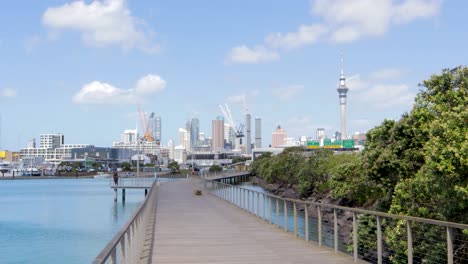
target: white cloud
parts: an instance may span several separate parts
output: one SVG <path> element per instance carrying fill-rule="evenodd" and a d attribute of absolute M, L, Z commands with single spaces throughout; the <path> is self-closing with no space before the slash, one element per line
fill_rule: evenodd
<path fill-rule="evenodd" d="M 230 96 L 228 96 L 227 101 L 229 103 L 239 104 L 243 104 L 244 102 L 244 98 L 247 102 L 250 99 L 257 97 L 260 93 L 259 90 L 255 90 L 257 89 L 247 92 L 247 93 L 245 92 Z"/>
<path fill-rule="evenodd" d="M 161 76 L 149 74 L 139 80 L 138 81 L 135 88 L 135 92 L 140 95 L 145 95 L 150 94 L 164 90 L 166 83 L 167 82 L 160 77 Z"/>
<path fill-rule="evenodd" d="M 401 77 L 404 72 L 403 70 L 399 69 L 383 69 L 374 72 L 370 74 L 370 79 L 378 80 L 389 79 L 395 79 Z"/>
<path fill-rule="evenodd" d="M 286 131 L 289 137 L 294 137 L 296 138 L 300 136 L 306 136 L 310 137 L 315 138 L 317 128 L 323 128 L 328 131 L 332 130 L 332 126 L 328 124 L 314 124 L 310 116 L 294 116 L 286 121 L 286 123 L 282 126 Z"/>
<path fill-rule="evenodd" d="M 304 45 L 311 44 L 317 42 L 321 36 L 327 32 L 327 28 L 325 26 L 318 24 L 312 25 L 301 25 L 297 32 L 292 32 L 284 34 L 280 33 L 271 33 L 266 37 L 265 42 L 270 46 L 276 48 L 280 47 L 281 48 L 291 49 L 300 47 Z"/>
<path fill-rule="evenodd" d="M 235 47 L 231 50 L 227 56 L 226 63 L 241 63 L 252 64 L 268 62 L 273 61 L 278 59 L 279 57 L 278 53 L 270 50 L 262 46 L 257 46 L 253 48 L 250 48 L 244 45 Z"/>
<path fill-rule="evenodd" d="M 413 20 L 434 17 L 439 13 L 443 0 L 323 0 L 311 1 L 311 13 L 317 18 L 318 22 L 310 25 L 301 25 L 296 32 L 276 33 L 269 33 L 265 39 L 265 46 L 259 46 L 255 49 L 250 49 L 245 46 L 236 47 L 231 50 L 229 56 L 231 62 L 248 63 L 268 62 L 279 58 L 279 54 L 273 49 L 283 48 L 288 50 L 312 44 L 321 41 L 330 41 L 340 43 L 353 42 L 368 36 L 380 36 L 385 34 L 392 26 L 412 22 Z"/>
<path fill-rule="evenodd" d="M 415 95 L 414 93 L 410 92 L 409 87 L 405 84 L 390 85 L 384 84 L 376 84 L 369 89 L 362 92 L 356 95 L 356 100 L 372 105 L 374 108 L 381 109 L 389 108 L 399 106 L 408 106 L 412 105 Z"/>
<path fill-rule="evenodd" d="M 118 88 L 110 84 L 98 81 L 94 81 L 84 85 L 73 97 L 72 102 L 79 104 L 129 104 L 138 102 L 143 100 L 147 97 L 161 91 L 165 88 L 166 82 L 159 76 L 150 74 L 140 79 L 136 84 L 134 88 L 128 89 L 124 89 Z"/>
<path fill-rule="evenodd" d="M 298 95 L 304 90 L 304 86 L 302 85 L 291 85 L 282 88 L 274 89 L 272 94 L 281 100 L 290 100 L 294 98 L 294 97 Z"/>
<path fill-rule="evenodd" d="M 315 0 L 312 5 L 312 14 L 322 17 L 325 23 L 332 29 L 331 40 L 337 42 L 348 42 L 355 41 L 365 36 L 377 36 L 385 34 L 393 25 L 407 23 L 419 18 L 428 18 L 437 15 L 441 6 L 442 0 L 405 0 L 401 1 L 385 0 Z"/>
<path fill-rule="evenodd" d="M 362 90 L 368 87 L 369 85 L 369 83 L 361 79 L 360 75 L 358 73 L 347 78 L 346 83 L 347 87 L 352 91 L 357 91 Z"/>
<path fill-rule="evenodd" d="M 137 18 L 132 16 L 130 11 L 127 7 L 124 0 L 107 0 L 103 1 L 95 0 L 88 4 L 83 1 L 76 1 L 57 7 L 49 7 L 44 13 L 42 17 L 42 23 L 49 28 L 53 30 L 73 30 L 82 33 L 82 39 L 86 44 L 99 47 L 105 47 L 111 45 L 119 45 L 125 50 L 136 48 L 149 53 L 153 53 L 159 51 L 159 46 L 151 43 L 151 36 L 153 33 L 148 30 L 143 29 L 145 25 L 143 21 Z"/>
<path fill-rule="evenodd" d="M 0 97 L 11 98 L 17 97 L 16 96 L 16 90 L 9 88 L 5 88 L 0 90 Z"/>

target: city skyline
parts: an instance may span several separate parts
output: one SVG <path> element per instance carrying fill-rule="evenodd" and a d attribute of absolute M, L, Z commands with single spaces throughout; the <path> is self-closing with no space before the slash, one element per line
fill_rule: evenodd
<path fill-rule="evenodd" d="M 133 129 L 138 121 L 137 104 L 141 104 L 148 114 L 152 112 L 161 117 L 162 146 L 171 139 L 177 143 L 178 131 L 188 119 L 199 118 L 199 131 L 211 138 L 211 121 L 222 114 L 218 106 L 228 102 L 236 123 L 245 123 L 244 97 L 252 118 L 261 117 L 263 146 L 271 145 L 271 134 L 279 124 L 286 129 L 289 137 L 309 136 L 313 138 L 317 128 L 323 128 L 330 134 L 340 130 L 340 107 L 336 92 L 340 76 L 340 50 L 344 51 L 344 68 L 347 88 L 346 119 L 347 134 L 366 131 L 386 119 L 397 119 L 411 108 L 419 83 L 446 68 L 452 68 L 465 63 L 468 55 L 460 52 L 468 43 L 468 38 L 464 35 L 463 10 L 468 9 L 468 3 L 432 0 L 422 1 L 339 1 L 265 1 L 203 4 L 188 2 L 182 7 L 172 2 L 108 0 L 104 1 L 51 1 L 35 2 L 8 1 L 0 13 L 0 70 L 2 74 L 0 80 L 0 148 L 10 150 L 24 149 L 31 138 L 38 138 L 40 134 L 59 133 L 66 135 L 66 143 L 111 146 L 125 129 Z M 96 12 L 94 21 L 90 10 Z"/>

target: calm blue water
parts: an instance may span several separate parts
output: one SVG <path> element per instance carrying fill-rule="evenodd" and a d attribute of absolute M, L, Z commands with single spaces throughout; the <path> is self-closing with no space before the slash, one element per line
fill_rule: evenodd
<path fill-rule="evenodd" d="M 59 180 L 26 180 L 0 181 L 0 263 L 23 263 L 27 264 L 40 263 L 90 263 L 105 246 L 112 237 L 127 221 L 144 198 L 144 190 L 126 190 L 126 202 L 122 204 L 120 190 L 118 203 L 113 202 L 114 191 L 109 188 L 109 179 L 61 179 Z"/>

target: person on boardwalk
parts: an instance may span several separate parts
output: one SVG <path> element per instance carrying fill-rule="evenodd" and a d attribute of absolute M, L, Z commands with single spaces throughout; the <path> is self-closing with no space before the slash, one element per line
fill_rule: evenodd
<path fill-rule="evenodd" d="M 118 176 L 117 172 L 114 172 L 113 178 L 115 186 L 116 185 L 118 185 Z"/>

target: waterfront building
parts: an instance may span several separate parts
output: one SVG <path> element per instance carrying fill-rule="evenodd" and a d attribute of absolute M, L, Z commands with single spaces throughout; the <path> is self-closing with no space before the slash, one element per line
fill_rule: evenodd
<path fill-rule="evenodd" d="M 285 130 L 279 125 L 278 125 L 276 130 L 272 133 L 272 143 L 271 147 L 274 148 L 279 146 L 283 146 L 285 143 L 285 139 L 287 136 L 287 134 Z"/>
<path fill-rule="evenodd" d="M 218 119 L 212 120 L 212 142 L 211 149 L 213 152 L 218 151 L 222 151 L 224 148 L 224 121 L 223 117 L 219 116 L 216 118 Z"/>
<path fill-rule="evenodd" d="M 255 148 L 261 148 L 262 146 L 261 128 L 261 119 L 260 117 L 256 117 L 255 120 Z"/>
<path fill-rule="evenodd" d="M 339 96 L 340 107 L 341 115 L 341 139 L 347 139 L 346 128 L 346 101 L 348 89 L 346 85 L 346 79 L 344 75 L 343 64 L 343 55 L 341 55 L 341 72 L 339 80 L 340 81 L 339 85 L 337 89 Z"/>
<path fill-rule="evenodd" d="M 40 143 L 39 148 L 51 149 L 55 149 L 61 147 L 64 143 L 64 135 L 59 133 L 57 134 L 41 134 L 40 137 Z"/>

